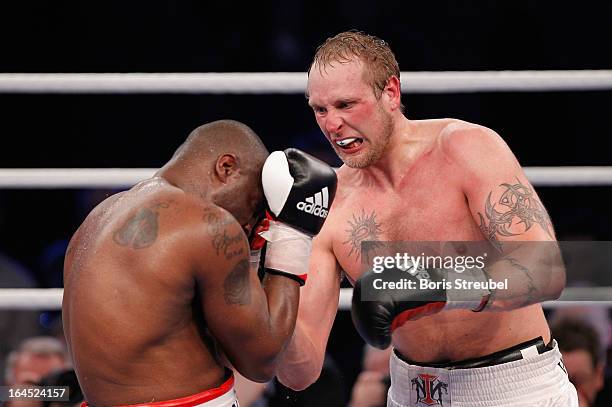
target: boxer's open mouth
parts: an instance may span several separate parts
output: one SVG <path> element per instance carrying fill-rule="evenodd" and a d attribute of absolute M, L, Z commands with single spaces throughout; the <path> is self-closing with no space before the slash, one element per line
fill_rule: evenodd
<path fill-rule="evenodd" d="M 363 140 L 364 139 L 358 138 L 345 138 L 347 139 L 338 140 L 334 143 L 340 147 L 344 149 L 349 149 L 357 147 L 362 144 Z"/>

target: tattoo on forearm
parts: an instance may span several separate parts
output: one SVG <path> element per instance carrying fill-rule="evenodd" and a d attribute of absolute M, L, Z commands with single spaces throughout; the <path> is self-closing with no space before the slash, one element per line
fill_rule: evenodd
<path fill-rule="evenodd" d="M 149 247 L 156 241 L 158 233 L 158 213 L 146 208 L 141 208 L 124 223 L 124 225 L 113 234 L 113 239 L 119 246 L 128 246 L 135 249 L 139 249 Z"/>
<path fill-rule="evenodd" d="M 249 263 L 246 259 L 238 262 L 225 279 L 223 284 L 224 290 L 224 298 L 227 305 L 248 305 L 251 301 L 251 294 L 249 280 Z"/>
<path fill-rule="evenodd" d="M 521 272 L 526 278 L 526 290 L 524 300 L 522 304 L 524 306 L 532 304 L 538 302 L 539 299 L 538 292 L 535 282 L 531 274 L 530 270 L 521 264 L 515 259 L 511 257 L 505 257 L 504 260 L 508 261 L 513 268 Z"/>
<path fill-rule="evenodd" d="M 524 185 L 517 179 L 517 184 L 508 184 L 506 183 L 499 185 L 505 189 L 496 205 L 491 202 L 492 190 L 488 196 L 485 205 L 485 214 L 478 213 L 480 220 L 480 228 L 485 237 L 499 250 L 502 251 L 502 245 L 498 237 L 503 235 L 504 237 L 520 235 L 530 229 L 534 224 L 538 224 L 549 236 L 553 237 L 553 229 L 551 221 L 545 209 L 536 196 L 532 189 Z"/>
<path fill-rule="evenodd" d="M 353 220 L 348 220 L 349 227 L 346 231 L 349 237 L 342 243 L 350 245 L 349 258 L 354 252 L 358 259 L 361 255 L 361 241 L 377 241 L 382 231 L 381 225 L 376 220 L 376 214 L 374 210 L 370 215 L 366 215 L 365 210 L 362 208 L 361 215 L 353 213 Z M 367 258 L 369 253 L 364 253 Z"/>
<path fill-rule="evenodd" d="M 487 303 L 483 309 L 484 310 L 490 309 L 493 308 L 493 305 L 496 299 L 497 293 L 497 289 L 495 288 L 491 288 L 493 289 L 489 289 L 489 297 L 487 301 Z M 483 268 L 483 272 L 487 280 L 492 279 L 490 274 L 487 268 Z"/>

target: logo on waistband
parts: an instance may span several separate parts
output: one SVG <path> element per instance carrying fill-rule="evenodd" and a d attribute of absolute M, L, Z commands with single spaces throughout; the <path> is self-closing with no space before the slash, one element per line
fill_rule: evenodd
<path fill-rule="evenodd" d="M 417 378 L 411 379 L 412 389 L 416 389 L 417 401 L 416 406 L 432 406 L 436 405 L 443 406 L 443 397 L 442 390 L 444 394 L 448 394 L 448 383 L 443 382 L 438 379 L 438 376 L 427 374 L 419 374 Z"/>

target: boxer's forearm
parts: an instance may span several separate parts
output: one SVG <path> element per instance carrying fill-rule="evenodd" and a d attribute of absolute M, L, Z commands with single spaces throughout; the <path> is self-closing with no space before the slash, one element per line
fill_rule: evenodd
<path fill-rule="evenodd" d="M 280 364 L 277 371 L 277 378 L 282 384 L 294 390 L 298 391 L 303 390 L 315 382 L 320 375 L 323 366 L 324 352 L 320 352 L 310 338 L 305 332 L 302 326 L 298 323 L 295 328 L 293 336 L 287 348 L 283 354 Z"/>
<path fill-rule="evenodd" d="M 263 281 L 264 292 L 266 292 L 269 318 L 267 326 L 273 339 L 271 344 L 276 353 L 280 353 L 288 345 L 295 327 L 298 309 L 300 288 L 298 283 L 294 280 L 282 275 L 273 275 L 267 274 Z"/>
<path fill-rule="evenodd" d="M 244 376 L 250 380 L 257 382 L 267 382 L 275 376 L 282 352 L 286 348 L 294 329 L 299 301 L 299 283 L 287 277 L 278 275 L 266 275 L 263 281 L 263 287 L 265 294 L 263 301 L 259 301 L 260 306 L 251 314 L 253 318 L 248 324 L 248 331 L 241 335 L 236 333 L 231 352 L 226 352 L 235 368 Z"/>
<path fill-rule="evenodd" d="M 556 299 L 560 296 L 565 286 L 566 277 L 564 264 L 556 242 L 525 242 L 511 252 L 501 256 L 486 269 L 489 278 L 497 282 L 507 282 L 507 288 L 494 290 L 487 309 L 492 310 L 508 310 Z"/>

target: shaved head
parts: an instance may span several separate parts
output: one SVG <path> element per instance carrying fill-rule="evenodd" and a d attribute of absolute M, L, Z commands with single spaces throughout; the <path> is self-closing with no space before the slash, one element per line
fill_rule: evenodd
<path fill-rule="evenodd" d="M 263 212 L 264 207 L 261 174 L 264 163 L 269 154 L 261 140 L 251 128 L 241 122 L 230 120 L 219 120 L 199 126 L 190 133 L 186 140 L 177 150 L 170 161 L 158 172 L 164 178 L 185 191 L 196 195 L 230 212 L 247 231 Z"/>
<path fill-rule="evenodd" d="M 192 131 L 185 142 L 178 148 L 173 157 L 175 160 L 199 160 L 214 159 L 223 154 L 233 154 L 242 161 L 246 161 L 247 156 L 256 165 L 261 165 L 269 153 L 257 134 L 248 126 L 240 122 L 232 120 L 219 120 L 198 127 Z"/>

